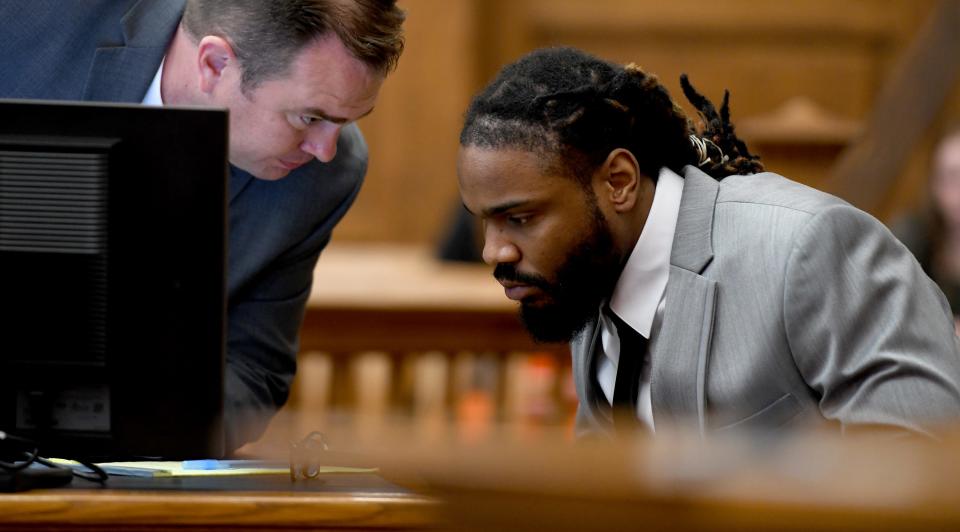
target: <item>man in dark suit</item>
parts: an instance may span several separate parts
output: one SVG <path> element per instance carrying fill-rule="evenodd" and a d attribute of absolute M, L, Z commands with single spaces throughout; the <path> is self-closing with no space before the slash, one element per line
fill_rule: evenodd
<path fill-rule="evenodd" d="M 285 403 L 295 371 L 299 328 L 311 286 L 313 268 L 333 229 L 354 201 L 366 172 L 367 148 L 354 122 L 372 111 L 384 77 L 394 68 L 403 47 L 401 26 L 405 16 L 393 0 L 347 3 L 334 9 L 328 3 L 308 0 L 103 0 L 78 2 L 46 1 L 0 3 L 0 98 L 22 98 L 124 102 L 163 105 L 197 105 L 227 108 L 230 112 L 229 243 L 227 365 L 225 380 L 226 449 L 231 450 L 260 436 L 274 412 Z"/>

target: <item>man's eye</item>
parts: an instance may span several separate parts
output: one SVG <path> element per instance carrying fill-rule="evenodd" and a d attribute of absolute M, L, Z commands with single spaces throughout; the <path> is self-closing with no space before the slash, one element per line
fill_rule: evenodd
<path fill-rule="evenodd" d="M 507 221 L 512 225 L 517 226 L 521 226 L 527 224 L 530 219 L 529 215 L 516 215 L 507 217 Z"/>
<path fill-rule="evenodd" d="M 302 123 L 308 126 L 321 119 L 315 117 L 306 115 L 302 115 L 301 114 L 300 119 Z"/>

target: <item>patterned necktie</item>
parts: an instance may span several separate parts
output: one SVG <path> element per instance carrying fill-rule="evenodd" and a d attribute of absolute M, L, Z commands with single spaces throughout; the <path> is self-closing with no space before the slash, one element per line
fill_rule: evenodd
<path fill-rule="evenodd" d="M 642 424 L 637 416 L 637 406 L 643 361 L 646 355 L 648 340 L 611 311 L 606 312 L 615 325 L 620 342 L 620 352 L 612 403 L 614 425 L 618 430 L 639 428 Z"/>

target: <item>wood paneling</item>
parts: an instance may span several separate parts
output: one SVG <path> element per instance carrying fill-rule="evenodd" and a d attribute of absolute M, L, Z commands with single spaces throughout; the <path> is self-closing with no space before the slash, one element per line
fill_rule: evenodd
<path fill-rule="evenodd" d="M 436 239 L 458 195 L 455 168 L 461 117 L 474 88 L 473 46 L 476 41 L 472 0 L 400 0 L 407 13 L 405 50 L 397 70 L 387 79 L 374 113 L 360 123 L 370 149 L 370 162 L 367 177 L 361 195 L 337 231 L 336 239 L 368 241 L 430 242 Z"/>
<path fill-rule="evenodd" d="M 375 113 L 361 124 L 371 149 L 370 171 L 360 198 L 336 233 L 337 240 L 433 243 L 438 238 L 458 200 L 455 169 L 458 133 L 469 98 L 504 65 L 535 47 L 554 44 L 573 45 L 618 62 L 636 62 L 660 77 L 675 96 L 680 96 L 678 76 L 686 71 L 700 91 L 717 100 L 725 88 L 731 89 L 733 117 L 736 123 L 771 115 L 792 98 L 806 97 L 835 119 L 857 122 L 868 117 L 882 84 L 934 5 L 934 0 L 807 0 L 803 1 L 733 0 L 710 2 L 699 0 L 452 0 L 400 0 L 408 12 L 407 47 L 397 72 L 388 79 Z M 827 172 L 844 145 L 823 146 L 803 142 L 759 143 L 757 148 L 770 169 L 829 191 L 835 186 L 827 181 Z M 920 144 L 874 214 L 885 217 L 918 202 L 924 196 L 925 162 L 935 133 L 930 132 Z M 938 124 L 939 129 L 960 111 L 960 104 L 951 104 Z"/>

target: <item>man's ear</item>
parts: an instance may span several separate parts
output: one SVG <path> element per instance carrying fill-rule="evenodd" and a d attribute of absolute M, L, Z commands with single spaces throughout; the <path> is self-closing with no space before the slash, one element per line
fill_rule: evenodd
<path fill-rule="evenodd" d="M 200 82 L 200 88 L 203 93 L 210 94 L 221 80 L 228 65 L 236 65 L 237 60 L 231 45 L 222 37 L 208 35 L 201 39 L 198 46 L 197 65 Z"/>
<path fill-rule="evenodd" d="M 637 161 L 629 150 L 618 148 L 610 153 L 601 168 L 599 177 L 602 181 L 602 187 L 603 193 L 610 204 L 617 212 L 628 212 L 635 207 L 645 189 L 644 184 L 641 180 L 648 179 L 640 173 Z"/>

